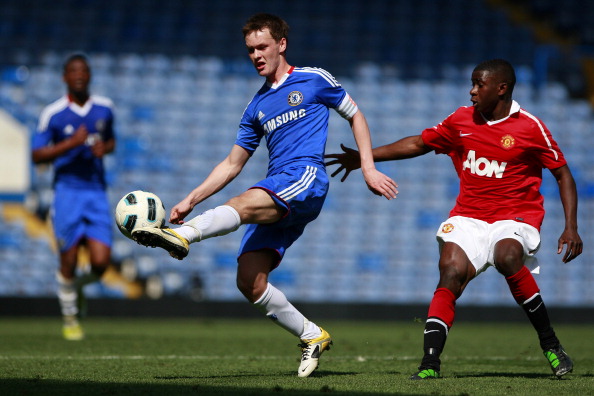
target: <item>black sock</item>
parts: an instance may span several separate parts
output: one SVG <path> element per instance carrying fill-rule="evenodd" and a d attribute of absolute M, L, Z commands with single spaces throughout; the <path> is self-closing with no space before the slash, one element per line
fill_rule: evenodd
<path fill-rule="evenodd" d="M 426 323 L 424 331 L 424 355 L 421 363 L 421 367 L 426 368 L 431 368 L 439 372 L 441 362 L 439 357 L 444 348 L 448 331 L 447 327 L 443 322 L 438 319 L 434 319 L 430 318 Z"/>
<path fill-rule="evenodd" d="M 537 332 L 540 341 L 541 349 L 546 350 L 559 345 L 559 341 L 550 323 L 547 310 L 543 300 L 539 293 L 529 301 L 522 304 L 522 307 L 526 313 L 530 321 Z"/>

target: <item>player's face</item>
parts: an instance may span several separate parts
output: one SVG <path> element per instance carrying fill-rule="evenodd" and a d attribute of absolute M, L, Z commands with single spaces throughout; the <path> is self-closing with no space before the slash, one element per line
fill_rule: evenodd
<path fill-rule="evenodd" d="M 83 60 L 79 59 L 74 59 L 66 66 L 63 77 L 64 81 L 68 87 L 68 91 L 75 94 L 80 93 L 87 93 L 90 80 L 91 76 L 89 67 L 87 63 Z"/>
<path fill-rule="evenodd" d="M 262 30 L 254 31 L 246 35 L 245 39 L 250 59 L 260 76 L 266 77 L 269 81 L 274 82 L 276 74 L 282 61 L 281 55 L 286 49 L 286 39 L 284 38 L 277 42 L 271 35 L 267 27 Z"/>
<path fill-rule="evenodd" d="M 496 75 L 488 71 L 483 70 L 473 71 L 471 79 L 472 83 L 472 88 L 470 91 L 471 101 L 476 109 L 486 116 L 491 115 L 495 109 L 499 101 L 500 94 L 502 93 L 502 84 L 499 80 Z"/>

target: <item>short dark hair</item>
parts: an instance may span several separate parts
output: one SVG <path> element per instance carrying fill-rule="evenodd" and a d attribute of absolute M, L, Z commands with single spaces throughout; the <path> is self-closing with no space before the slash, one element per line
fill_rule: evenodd
<path fill-rule="evenodd" d="M 513 92 L 514 87 L 516 82 L 516 78 L 515 71 L 511 63 L 506 60 L 502 59 L 492 59 L 480 63 L 475 67 L 474 71 L 488 71 L 494 74 L 496 74 L 501 78 L 501 82 L 504 82 L 508 84 L 509 93 Z"/>
<path fill-rule="evenodd" d="M 245 24 L 242 30 L 244 38 L 252 32 L 261 30 L 265 28 L 268 28 L 273 39 L 278 42 L 283 38 L 288 40 L 289 26 L 283 19 L 275 15 L 267 13 L 258 13 L 249 18 Z"/>
<path fill-rule="evenodd" d="M 63 64 L 63 71 L 66 72 L 67 68 L 71 62 L 78 60 L 80 60 L 84 62 L 88 65 L 89 65 L 89 61 L 87 56 L 83 53 L 74 53 L 69 55 L 66 59 Z"/>

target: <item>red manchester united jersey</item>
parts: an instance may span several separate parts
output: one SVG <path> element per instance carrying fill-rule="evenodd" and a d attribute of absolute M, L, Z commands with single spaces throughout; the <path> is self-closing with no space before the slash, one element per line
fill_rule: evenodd
<path fill-rule="evenodd" d="M 567 164 L 565 158 L 543 122 L 520 107 L 514 100 L 509 117 L 495 121 L 488 121 L 472 107 L 461 107 L 438 125 L 423 131 L 422 136 L 424 143 L 435 150 L 437 154 L 448 154 L 452 160 L 460 180 L 460 190 L 454 207 L 449 216 L 457 215 L 475 218 L 490 223 L 501 220 L 512 220 L 524 222 L 540 229 L 544 215 L 544 199 L 539 190 L 542 182 L 542 168 L 555 169 Z"/>

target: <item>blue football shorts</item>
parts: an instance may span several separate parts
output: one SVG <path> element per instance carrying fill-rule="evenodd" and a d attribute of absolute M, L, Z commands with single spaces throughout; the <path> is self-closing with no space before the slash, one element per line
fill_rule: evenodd
<path fill-rule="evenodd" d="M 281 173 L 271 176 L 255 184 L 252 188 L 259 188 L 268 192 L 278 206 L 286 209 L 285 216 L 277 222 L 270 224 L 248 224 L 240 246 L 238 256 L 248 252 L 265 249 L 275 251 L 279 254 L 275 267 L 279 264 L 287 248 L 301 236 L 307 224 L 317 218 L 321 210 L 328 192 L 329 184 L 328 177 L 324 168 L 310 165 L 295 165 L 284 169 Z"/>
<path fill-rule="evenodd" d="M 83 238 L 94 239 L 110 247 L 112 243 L 113 223 L 113 218 L 110 208 L 107 191 L 99 190 L 75 189 L 62 186 L 56 186 L 51 214 L 54 232 L 60 252 L 67 251 Z"/>

